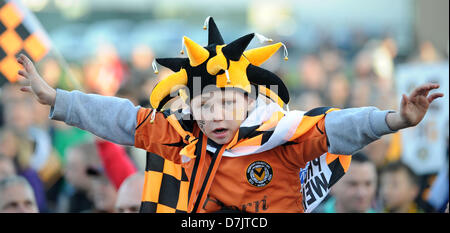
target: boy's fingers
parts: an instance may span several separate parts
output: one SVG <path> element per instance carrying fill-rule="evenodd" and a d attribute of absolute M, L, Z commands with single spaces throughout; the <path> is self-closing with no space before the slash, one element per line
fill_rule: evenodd
<path fill-rule="evenodd" d="M 25 87 L 21 87 L 20 90 L 24 92 L 28 92 L 31 93 L 32 91 L 32 90 L 31 86 L 23 86 Z"/>
<path fill-rule="evenodd" d="M 426 84 L 419 87 L 418 87 L 412 92 L 411 97 L 415 97 L 419 95 L 423 95 L 427 96 L 429 91 L 433 89 L 439 88 L 439 84 Z"/>
<path fill-rule="evenodd" d="M 20 75 L 24 77 L 24 78 L 28 78 L 28 73 L 24 70 L 19 70 L 18 73 Z"/>
<path fill-rule="evenodd" d="M 20 55 L 17 57 L 18 64 L 19 63 L 22 65 L 24 65 L 25 61 L 24 59 L 26 56 L 22 54 L 18 54 Z"/>
<path fill-rule="evenodd" d="M 411 94 L 410 97 L 413 97 L 411 98 L 415 97 L 424 90 L 425 86 L 421 86 L 416 88 L 415 88 Z"/>
<path fill-rule="evenodd" d="M 32 62 L 28 57 L 23 54 L 20 54 L 19 57 L 18 62 L 22 65 L 23 65 L 26 71 L 30 73 L 33 72 L 35 72 L 34 66 Z"/>
<path fill-rule="evenodd" d="M 436 99 L 444 96 L 444 94 L 442 93 L 434 93 L 430 95 L 427 99 L 429 103 L 430 103 Z"/>
<path fill-rule="evenodd" d="M 407 100 L 407 96 L 404 94 L 402 94 L 401 105 L 402 106 L 406 106 L 406 105 L 408 101 Z"/>

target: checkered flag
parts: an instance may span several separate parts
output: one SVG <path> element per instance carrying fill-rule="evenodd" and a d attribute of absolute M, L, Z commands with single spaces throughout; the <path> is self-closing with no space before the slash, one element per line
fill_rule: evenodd
<path fill-rule="evenodd" d="M 37 20 L 31 12 L 18 0 L 0 0 L 0 86 L 7 82 L 13 82 L 17 81 L 18 75 L 18 70 L 21 69 L 20 65 L 17 63 L 16 58 L 18 54 L 22 53 L 29 57 L 35 62 L 39 61 L 41 59 L 47 54 L 50 49 L 50 40 Z"/>
<path fill-rule="evenodd" d="M 153 153 L 147 152 L 147 159 L 145 175 L 145 182 L 140 211 L 142 213 L 187 213 L 189 181 L 184 170 L 181 165 L 165 159 L 158 155 Z"/>

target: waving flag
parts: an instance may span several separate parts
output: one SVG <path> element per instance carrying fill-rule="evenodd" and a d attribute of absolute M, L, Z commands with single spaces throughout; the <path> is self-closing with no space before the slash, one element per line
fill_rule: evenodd
<path fill-rule="evenodd" d="M 17 81 L 18 76 L 17 73 L 20 67 L 16 60 L 18 54 L 23 53 L 29 57 L 35 62 L 39 61 L 41 59 L 47 54 L 50 49 L 50 41 L 42 27 L 31 11 L 30 11 L 18 0 L 0 0 L 0 86 L 8 81 L 13 82 Z"/>

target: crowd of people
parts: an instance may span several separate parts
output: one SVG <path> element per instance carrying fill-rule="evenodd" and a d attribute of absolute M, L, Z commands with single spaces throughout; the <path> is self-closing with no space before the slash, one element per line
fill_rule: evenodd
<path fill-rule="evenodd" d="M 7 83 L 0 90 L 0 212 L 28 212 L 87 213 L 138 212 L 144 183 L 145 151 L 130 147 L 125 147 L 104 140 L 82 130 L 49 119 L 50 107 L 39 104 L 32 96 L 20 91 L 21 84 Z M 297 67 L 294 72 L 288 71 L 285 65 L 277 65 L 279 74 L 289 86 L 292 96 L 290 109 L 307 110 L 322 106 L 331 106 L 339 108 L 373 106 L 383 109 L 397 109 L 399 102 L 394 87 L 397 47 L 394 39 L 388 37 L 377 40 L 365 40 L 350 54 L 327 42 L 314 53 L 304 54 L 296 61 Z M 383 137 L 354 155 L 349 171 L 332 189 L 330 195 L 315 211 L 320 213 L 351 212 L 365 213 L 376 212 L 444 212 L 448 202 L 448 186 L 446 198 L 434 205 L 428 201 L 436 174 L 426 179 L 415 174 L 413 170 L 401 161 L 401 132 Z M 54 88 L 69 89 L 81 89 L 85 92 L 119 96 L 130 100 L 136 105 L 149 107 L 149 95 L 157 82 L 172 71 L 161 68 L 156 75 L 151 65 L 155 55 L 149 46 L 137 45 L 129 60 L 121 59 L 113 46 L 105 44 L 99 48 L 96 56 L 64 66 L 55 58 L 50 56 L 37 64 L 43 78 Z M 419 50 L 411 54 L 410 60 L 432 63 L 444 59 L 448 59 L 448 54 L 439 54 L 428 41 L 419 45 Z M 446 177 L 448 183 L 448 169 Z"/>

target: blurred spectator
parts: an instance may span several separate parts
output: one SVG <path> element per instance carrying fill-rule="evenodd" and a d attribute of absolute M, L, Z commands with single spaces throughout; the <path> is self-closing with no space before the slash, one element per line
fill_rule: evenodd
<path fill-rule="evenodd" d="M 119 88 L 122 83 L 126 81 L 127 73 L 127 68 L 124 62 L 120 58 L 117 51 L 116 47 L 112 44 L 108 43 L 102 43 L 96 52 L 96 56 L 85 64 L 85 81 L 87 92 L 91 92 L 109 96 L 115 95 Z"/>
<path fill-rule="evenodd" d="M 47 212 L 47 192 L 62 176 L 62 168 L 60 158 L 53 147 L 49 128 L 48 113 L 49 109 L 44 107 L 39 104 L 28 95 L 21 93 L 19 84 L 7 84 L 2 87 L 2 102 L 5 108 L 4 116 L 6 125 L 2 131 L 3 136 L 0 139 L 0 145 L 2 145 L 0 152 L 12 158 L 16 163 L 18 174 L 25 176 L 32 186 L 36 195 L 36 199 L 41 212 Z"/>
<path fill-rule="evenodd" d="M 378 78 L 377 81 L 378 82 L 386 81 L 384 85 L 380 85 L 380 88 L 386 88 L 390 89 L 394 86 L 391 85 L 394 72 L 394 59 L 397 54 L 397 49 L 395 41 L 391 38 L 388 37 L 378 43 L 376 47 L 373 52 L 373 62 L 372 66 L 375 73 Z M 385 89 L 381 89 L 382 91 Z"/>
<path fill-rule="evenodd" d="M 23 177 L 17 176 L 10 176 L 0 180 L 0 213 L 37 213 L 39 212 L 34 195 L 33 190 L 29 183 Z"/>
<path fill-rule="evenodd" d="M 373 206 L 375 200 L 377 177 L 375 166 L 363 152 L 359 152 L 352 156 L 351 164 L 347 172 L 331 189 L 329 198 L 315 209 L 314 212 L 325 213 L 372 213 L 376 212 Z"/>
<path fill-rule="evenodd" d="M 359 107 L 368 106 L 373 102 L 375 98 L 374 97 L 376 90 L 369 80 L 363 79 L 355 79 L 351 86 L 350 97 L 350 106 L 353 107 Z"/>
<path fill-rule="evenodd" d="M 131 61 L 130 78 L 128 81 L 132 86 L 137 87 L 141 86 L 146 80 L 154 76 L 152 68 L 152 63 L 155 57 L 153 52 L 151 48 L 144 44 L 139 44 L 133 47 L 131 54 Z"/>
<path fill-rule="evenodd" d="M 126 153 L 125 149 L 118 145 L 101 139 L 96 139 L 95 142 L 88 142 L 72 147 L 68 151 L 66 173 L 66 179 L 70 186 L 68 187 L 69 191 L 65 196 L 62 196 L 63 200 L 68 198 L 69 206 L 62 212 L 113 212 L 116 199 L 117 191 L 123 181 L 129 176 L 137 171 L 131 160 Z M 69 192 L 72 187 L 73 192 Z"/>
<path fill-rule="evenodd" d="M 33 98 L 29 95 L 24 95 L 20 90 L 20 85 L 16 84 L 12 84 L 8 83 L 2 87 L 2 95 L 0 99 L 4 107 L 4 116 L 5 124 L 11 129 L 18 133 L 23 134 L 28 134 L 28 130 L 33 124 L 32 104 Z"/>
<path fill-rule="evenodd" d="M 16 169 L 15 169 L 13 161 L 12 162 L 11 158 L 7 157 L 4 155 L 0 154 L 0 180 L 10 176 L 16 175 Z"/>
<path fill-rule="evenodd" d="M 5 109 L 5 118 L 8 129 L 18 136 L 18 143 L 21 149 L 27 144 L 31 144 L 28 153 L 21 153 L 19 158 L 21 165 L 25 167 L 29 166 L 37 172 L 46 185 L 51 186 L 55 179 L 60 176 L 59 172 L 60 164 L 54 153 L 49 133 L 46 131 L 48 127 L 48 121 L 42 120 L 43 116 L 48 118 L 48 111 L 46 117 L 43 112 L 50 110 L 41 106 L 37 106 L 37 101 L 32 100 L 30 96 L 24 94 L 19 91 L 20 85 L 14 84 L 3 86 L 2 98 Z"/>
<path fill-rule="evenodd" d="M 56 152 L 57 158 L 60 162 L 61 166 L 61 177 L 57 180 L 56 180 L 54 185 L 47 189 L 47 198 L 49 203 L 49 207 L 53 209 L 58 209 L 58 198 L 60 194 L 63 190 L 65 185 L 65 179 L 64 174 L 65 172 L 63 167 L 66 162 L 66 150 L 72 146 L 89 141 L 93 138 L 91 134 L 78 128 L 69 126 L 60 122 L 53 121 L 49 121 L 51 124 L 48 130 L 52 137 L 52 144 Z M 47 113 L 47 119 L 48 117 L 48 111 Z"/>
<path fill-rule="evenodd" d="M 323 93 L 326 83 L 326 76 L 325 71 L 318 56 L 314 54 L 312 54 L 303 58 L 299 64 L 300 74 L 300 81 L 302 90 L 310 90 L 317 91 Z"/>
<path fill-rule="evenodd" d="M 358 52 L 354 58 L 353 65 L 353 73 L 356 79 L 362 80 L 367 79 L 371 79 L 369 78 L 373 77 L 372 62 L 373 60 L 372 55 L 370 50 L 366 48 L 359 50 Z"/>
<path fill-rule="evenodd" d="M 40 212 L 47 212 L 47 200 L 46 200 L 44 184 L 38 174 L 29 164 L 29 160 L 33 145 L 28 138 L 21 137 L 18 133 L 10 129 L 3 128 L 0 132 L 0 154 L 2 154 L 13 162 L 15 168 L 16 174 L 25 177 L 32 187 L 34 191 L 35 196 Z"/>
<path fill-rule="evenodd" d="M 133 67 L 137 70 L 146 71 L 150 71 L 151 67 L 151 63 L 152 63 L 154 58 L 154 54 L 151 48 L 148 46 L 144 44 L 137 44 L 133 49 L 131 62 Z"/>
<path fill-rule="evenodd" d="M 338 108 L 345 108 L 349 106 L 349 101 L 350 85 L 348 79 L 344 73 L 340 72 L 330 77 L 326 94 L 327 102 L 327 106 L 332 106 Z"/>
<path fill-rule="evenodd" d="M 103 213 L 113 213 L 115 210 L 115 205 L 117 197 L 117 191 L 125 179 L 137 171 L 131 160 L 128 156 L 124 148 L 116 144 L 98 138 L 95 142 L 97 153 L 101 161 L 101 167 L 88 167 L 87 173 L 93 177 L 92 182 L 92 190 L 94 205 L 94 212 Z"/>
<path fill-rule="evenodd" d="M 129 176 L 136 172 L 137 170 L 123 147 L 108 141 L 101 139 L 96 139 L 95 143 L 97 150 L 97 156 L 100 157 L 102 169 L 104 170 L 105 177 L 111 182 L 115 190 L 118 190 L 122 182 Z"/>
<path fill-rule="evenodd" d="M 325 49 L 321 51 L 319 55 L 322 62 L 323 66 L 324 69 L 327 74 L 332 74 L 342 69 L 345 64 L 345 60 L 344 59 L 340 54 L 339 50 L 332 48 L 325 48 Z"/>
<path fill-rule="evenodd" d="M 302 91 L 300 95 L 296 98 L 293 99 L 290 104 L 290 108 L 294 109 L 298 109 L 303 111 L 307 111 L 312 109 L 315 108 L 324 106 L 324 103 L 321 97 L 318 93 L 319 92 L 311 91 Z"/>
<path fill-rule="evenodd" d="M 104 173 L 102 168 L 89 167 L 86 172 L 91 177 L 91 182 L 93 202 L 93 209 L 86 212 L 101 213 L 113 213 L 115 204 L 117 197 L 117 191 L 111 182 Z"/>
<path fill-rule="evenodd" d="M 88 176 L 87 171 L 88 167 L 100 167 L 100 161 L 97 155 L 97 149 L 93 143 L 85 143 L 69 148 L 67 152 L 67 161 L 65 171 L 65 178 L 68 184 L 68 185 L 60 197 L 60 212 L 65 212 L 76 213 L 90 211 L 94 208 L 92 194 L 92 178 Z"/>
<path fill-rule="evenodd" d="M 397 99 L 395 93 L 393 80 L 394 70 L 394 60 L 397 54 L 397 49 L 395 41 L 391 38 L 388 37 L 380 41 L 374 40 L 368 42 L 358 53 L 354 58 L 353 69 L 354 78 L 350 89 L 351 91 L 351 107 L 375 106 L 381 109 L 393 109 L 397 107 Z"/>
<path fill-rule="evenodd" d="M 140 209 L 144 184 L 144 172 L 138 172 L 133 175 L 129 176 L 122 184 L 119 189 L 117 199 L 115 205 L 115 209 L 117 213 L 138 213 Z"/>
<path fill-rule="evenodd" d="M 419 43 L 419 48 L 417 52 L 412 58 L 412 62 L 418 62 L 433 63 L 438 61 L 443 60 L 443 56 L 439 53 L 431 41 L 423 41 Z"/>
<path fill-rule="evenodd" d="M 7 157 L 13 160 L 18 153 L 19 147 L 18 142 L 18 138 L 15 133 L 11 130 L 7 128 L 1 128 L 0 131 L 0 154 L 2 154 Z"/>
<path fill-rule="evenodd" d="M 428 201 L 434 208 L 440 212 L 444 212 L 443 211 L 446 207 L 445 203 L 448 203 L 449 199 L 449 164 L 447 159 L 447 162 L 443 164 L 443 168 L 440 170 L 436 179 L 433 183 L 429 194 Z"/>
<path fill-rule="evenodd" d="M 36 173 L 31 169 L 23 169 L 18 172 L 14 163 L 13 158 L 0 154 L 0 180 L 10 177 L 19 175 L 24 178 L 28 180 L 27 182 L 33 190 L 34 199 L 39 208 L 40 212 L 48 212 L 47 206 L 47 202 L 45 198 L 44 189 L 43 185 L 38 177 L 37 173 Z"/>
<path fill-rule="evenodd" d="M 384 209 L 385 212 L 398 213 L 415 213 L 424 212 L 424 210 L 419 207 L 415 201 L 418 196 L 420 190 L 418 177 L 408 166 L 400 161 L 388 164 L 384 167 L 380 175 L 380 193 Z"/>

